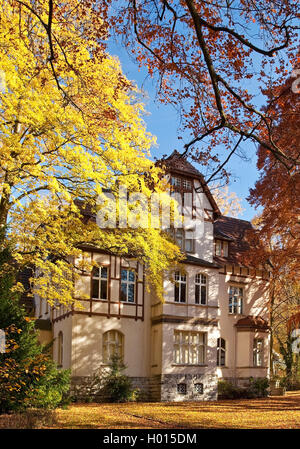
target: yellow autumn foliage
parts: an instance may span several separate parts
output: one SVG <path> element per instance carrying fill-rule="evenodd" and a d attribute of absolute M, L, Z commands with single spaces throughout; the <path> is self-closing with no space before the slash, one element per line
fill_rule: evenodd
<path fill-rule="evenodd" d="M 105 27 L 96 35 L 84 32 L 88 17 L 81 24 L 80 1 L 72 0 L 63 5 L 55 5 L 50 24 L 48 13 L 49 2 L 42 0 L 35 2 L 35 14 L 29 9 L 30 3 L 13 0 L 0 0 L 0 73 L 1 77 L 0 108 L 0 225 L 7 228 L 7 236 L 14 241 L 16 249 L 14 256 L 21 266 L 34 265 L 38 274 L 34 281 L 34 292 L 47 299 L 51 305 L 58 303 L 69 305 L 73 302 L 74 279 L 79 271 L 73 262 L 81 255 L 80 245 L 91 244 L 115 253 L 139 258 L 146 266 L 147 274 L 161 296 L 163 271 L 178 259 L 180 250 L 157 229 L 124 228 L 111 232 L 99 228 L 94 221 L 84 222 L 78 204 L 88 204 L 93 212 L 97 212 L 97 199 L 104 189 L 114 190 L 119 185 L 125 186 L 129 192 L 141 192 L 149 199 L 153 190 L 163 193 L 166 187 L 160 179 L 160 171 L 149 158 L 149 152 L 156 140 L 146 131 L 143 119 L 144 107 L 139 98 L 137 88 L 123 76 L 118 60 L 108 55 L 101 46 L 101 39 L 105 39 Z M 68 8 L 68 20 L 64 21 L 64 8 Z M 75 15 L 70 21 L 72 7 Z M 48 33 L 51 24 L 51 43 Z"/>

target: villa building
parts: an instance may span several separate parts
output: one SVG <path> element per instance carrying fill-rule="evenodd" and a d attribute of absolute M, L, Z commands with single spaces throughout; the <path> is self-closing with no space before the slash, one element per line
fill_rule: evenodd
<path fill-rule="evenodd" d="M 249 249 L 245 232 L 251 228 L 250 222 L 222 215 L 200 172 L 185 159 L 175 152 L 164 161 L 170 183 L 179 195 L 189 194 L 192 199 L 189 211 L 191 224 L 199 224 L 200 236 L 195 237 L 194 229 L 174 229 L 174 236 L 186 255 L 182 270 L 171 273 L 173 280 L 166 277 L 164 302 L 159 301 L 151 289 L 147 289 L 142 264 L 135 260 L 124 259 L 104 252 L 99 248 L 83 247 L 85 257 L 98 265 L 91 273 L 82 275 L 76 285 L 77 299 L 85 308 L 68 310 L 62 306 L 52 310 L 43 299 L 36 298 L 35 311 L 39 324 L 41 341 L 48 341 L 54 338 L 53 355 L 59 366 L 71 369 L 73 385 L 84 385 L 92 374 L 108 364 L 112 353 L 120 354 L 127 366 L 126 372 L 147 400 L 164 401 L 189 400 L 216 400 L 218 379 L 230 380 L 238 385 L 246 384 L 250 377 L 259 378 L 268 376 L 269 352 L 269 337 L 267 299 L 268 273 L 264 270 L 257 270 L 244 266 L 240 258 Z M 200 201 L 193 201 L 197 195 Z"/>

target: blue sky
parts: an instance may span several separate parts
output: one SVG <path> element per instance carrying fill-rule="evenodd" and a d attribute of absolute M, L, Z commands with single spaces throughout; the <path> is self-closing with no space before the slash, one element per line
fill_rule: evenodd
<path fill-rule="evenodd" d="M 147 76 L 146 70 L 139 70 L 136 64 L 130 58 L 125 50 L 110 40 L 108 51 L 112 55 L 118 56 L 124 73 L 130 80 L 134 80 L 138 86 L 144 90 L 146 94 L 144 101 L 148 113 L 144 118 L 147 125 L 147 130 L 157 137 L 158 148 L 152 148 L 152 157 L 160 157 L 165 154 L 170 154 L 175 148 L 179 151 L 183 151 L 183 141 L 177 138 L 178 119 L 177 114 L 172 106 L 164 105 L 155 101 L 155 88 L 154 81 Z M 247 161 L 244 160 L 237 156 L 233 156 L 228 165 L 228 169 L 232 174 L 229 190 L 235 192 L 242 201 L 243 213 L 238 217 L 250 221 L 257 212 L 254 208 L 249 205 L 246 199 L 249 193 L 249 188 L 253 187 L 259 175 L 256 165 L 256 159 L 255 146 L 249 142 L 242 147 L 247 153 Z M 196 167 L 201 171 L 201 166 Z"/>

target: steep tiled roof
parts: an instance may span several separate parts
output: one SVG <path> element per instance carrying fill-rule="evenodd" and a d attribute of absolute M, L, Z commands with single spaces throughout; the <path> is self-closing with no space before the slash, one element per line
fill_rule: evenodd
<path fill-rule="evenodd" d="M 238 320 L 235 326 L 240 329 L 245 328 L 258 329 L 265 330 L 269 329 L 268 322 L 260 316 L 252 316 L 248 316 L 239 320 Z"/>
<path fill-rule="evenodd" d="M 183 174 L 192 176 L 202 178 L 202 175 L 200 171 L 195 168 L 192 164 L 188 162 L 186 157 L 181 155 L 177 150 L 174 150 L 172 154 L 168 157 L 159 161 L 158 164 L 164 166 L 167 172 L 169 170 L 175 172 L 177 171 Z"/>
<path fill-rule="evenodd" d="M 182 262 L 190 264 L 202 266 L 210 268 L 221 268 L 221 266 L 220 265 L 216 263 L 212 263 L 196 257 L 189 255 L 187 255 L 185 260 Z"/>
<path fill-rule="evenodd" d="M 229 241 L 229 248 L 228 257 L 224 258 L 225 257 L 215 256 L 215 261 L 223 265 L 226 263 L 235 264 L 242 264 L 241 257 L 244 253 L 248 251 L 250 247 L 246 237 L 246 231 L 251 230 L 253 225 L 248 221 L 242 220 L 231 217 L 221 216 L 215 220 L 214 225 L 214 234 L 215 238 L 223 239 Z"/>

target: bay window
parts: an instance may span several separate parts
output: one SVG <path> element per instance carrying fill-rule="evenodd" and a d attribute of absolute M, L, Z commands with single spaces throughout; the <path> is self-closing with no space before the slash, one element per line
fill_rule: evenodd
<path fill-rule="evenodd" d="M 188 331 L 174 330 L 174 364 L 195 365 L 201 365 L 205 364 L 206 360 L 206 333 L 202 332 Z"/>

